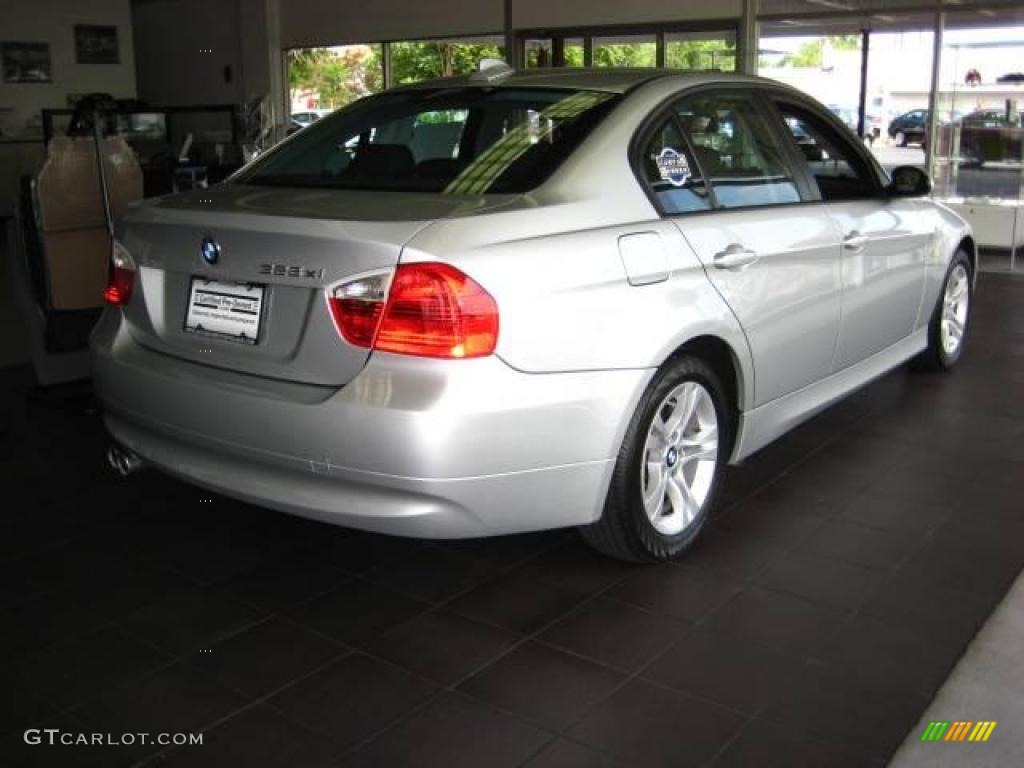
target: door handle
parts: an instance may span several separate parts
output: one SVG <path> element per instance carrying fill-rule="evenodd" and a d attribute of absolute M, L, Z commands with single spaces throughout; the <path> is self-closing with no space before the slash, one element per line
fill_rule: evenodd
<path fill-rule="evenodd" d="M 722 269 L 737 270 L 742 269 L 756 262 L 759 258 L 758 254 L 754 251 L 748 249 L 738 243 L 734 243 L 729 245 L 722 251 L 714 255 L 713 259 L 713 263 L 716 268 Z"/>
<path fill-rule="evenodd" d="M 843 240 L 843 246 L 846 250 L 857 251 L 861 250 L 867 245 L 868 238 L 855 230 L 847 235 Z"/>

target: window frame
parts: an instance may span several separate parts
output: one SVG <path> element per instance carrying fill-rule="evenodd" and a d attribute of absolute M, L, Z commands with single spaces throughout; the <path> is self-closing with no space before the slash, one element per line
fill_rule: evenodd
<path fill-rule="evenodd" d="M 849 130 L 838 116 L 829 110 L 816 107 L 813 101 L 798 94 L 771 87 L 764 89 L 763 95 L 772 115 L 772 121 L 783 134 L 790 151 L 818 201 L 829 203 L 837 203 L 887 199 L 888 178 L 874 156 L 867 149 L 861 141 L 853 141 L 847 136 Z M 824 123 L 834 134 L 833 138 L 862 162 L 869 175 L 869 182 L 872 188 L 872 194 L 847 200 L 828 201 L 823 198 L 815 176 L 810 166 L 800 151 L 796 141 L 786 124 L 779 103 L 789 105 Z"/>
<path fill-rule="evenodd" d="M 715 193 L 704 174 L 704 170 L 697 157 L 694 147 L 686 135 L 676 112 L 672 107 L 677 100 L 673 99 L 667 104 L 662 104 L 646 119 L 645 123 L 635 135 L 630 148 L 630 160 L 636 179 L 661 217 L 672 217 L 691 214 L 705 214 L 720 209 Z M 681 137 L 689 161 L 697 168 L 708 194 L 709 207 L 704 210 L 672 212 L 667 211 L 662 203 L 657 191 L 648 180 L 644 163 L 644 156 L 648 146 L 658 132 L 666 123 L 672 123 Z"/>
<path fill-rule="evenodd" d="M 799 153 L 791 137 L 782 133 L 787 130 L 778 112 L 764 96 L 765 86 L 744 82 L 720 82 L 690 86 L 676 91 L 651 110 L 634 133 L 629 149 L 629 161 L 636 180 L 661 218 L 674 218 L 682 216 L 696 216 L 727 212 L 778 209 L 820 201 L 820 193 Z M 783 161 L 790 171 L 800 199 L 792 202 L 726 207 L 719 204 L 713 182 L 707 178 L 706 172 L 678 115 L 677 104 L 684 99 L 707 92 L 738 95 L 747 99 L 764 120 L 770 134 L 779 145 Z M 643 163 L 643 156 L 647 143 L 666 118 L 674 121 L 696 166 L 709 192 L 710 208 L 698 211 L 670 212 L 665 209 L 651 185 L 647 183 Z"/>

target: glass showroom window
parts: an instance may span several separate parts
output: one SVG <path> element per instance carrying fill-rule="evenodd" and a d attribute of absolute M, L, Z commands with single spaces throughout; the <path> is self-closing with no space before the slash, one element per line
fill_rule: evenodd
<path fill-rule="evenodd" d="M 393 82 L 397 85 L 472 72 L 477 69 L 480 61 L 485 58 L 504 59 L 503 39 L 499 35 L 475 38 L 411 41 L 391 43 L 391 59 L 393 74 Z"/>
<path fill-rule="evenodd" d="M 604 37 L 595 37 L 593 41 L 593 66 L 598 67 L 655 67 L 657 58 L 657 47 L 655 35 L 652 33 L 640 35 L 620 35 Z"/>
<path fill-rule="evenodd" d="M 294 128 L 304 127 L 325 114 L 382 89 L 383 79 L 381 45 L 374 44 L 290 49 L 287 54 L 290 112 Z"/>
<path fill-rule="evenodd" d="M 805 92 L 823 103 L 855 133 L 858 129 L 860 118 L 858 99 L 861 86 L 861 34 L 792 36 L 792 28 L 779 24 L 768 24 L 763 27 L 759 51 L 758 75 L 785 83 Z M 887 112 L 883 100 L 887 84 L 902 78 L 902 71 L 916 69 L 900 65 L 901 58 L 891 59 L 883 79 L 872 78 L 869 70 L 866 111 L 864 127 L 866 135 L 878 136 L 886 124 Z"/>
<path fill-rule="evenodd" d="M 529 37 L 524 40 L 525 62 L 526 68 L 543 68 L 559 66 L 570 67 L 584 67 L 584 41 L 582 37 L 555 38 L 551 37 Z M 561 40 L 561 62 L 558 57 L 558 45 Z"/>
<path fill-rule="evenodd" d="M 690 70 L 717 70 L 727 72 L 736 70 L 736 41 L 734 32 L 714 32 L 668 33 L 665 37 L 665 67 Z"/>
<path fill-rule="evenodd" d="M 553 42 L 550 38 L 542 39 L 531 38 L 524 41 L 524 59 L 525 67 L 529 69 L 534 68 L 546 68 L 554 65 L 553 58 Z"/>
<path fill-rule="evenodd" d="M 585 59 L 585 44 L 583 37 L 571 37 L 564 40 L 564 54 L 565 66 L 570 67 L 583 67 Z"/>

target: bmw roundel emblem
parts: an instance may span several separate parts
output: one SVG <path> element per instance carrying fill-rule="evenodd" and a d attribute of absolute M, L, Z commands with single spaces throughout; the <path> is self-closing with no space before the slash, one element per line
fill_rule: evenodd
<path fill-rule="evenodd" d="M 221 249 L 218 243 L 212 237 L 204 237 L 201 243 L 200 252 L 203 259 L 207 264 L 212 265 L 216 264 L 220 258 Z"/>

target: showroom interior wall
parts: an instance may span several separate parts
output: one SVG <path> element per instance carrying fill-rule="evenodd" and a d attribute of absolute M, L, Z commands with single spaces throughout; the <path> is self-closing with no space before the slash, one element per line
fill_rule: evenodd
<path fill-rule="evenodd" d="M 372 12 L 368 12 L 365 3 L 351 0 L 280 0 L 281 43 L 286 48 L 436 37 L 500 32 L 504 25 L 504 0 L 435 0 L 411 3 L 406 0 L 372 0 Z"/>
<path fill-rule="evenodd" d="M 639 24 L 655 22 L 696 21 L 715 19 L 736 18 L 741 13 L 742 0 L 717 0 L 713 2 L 701 2 L 697 0 L 635 0 L 629 3 L 618 0 L 574 0 L 559 2 L 548 0 L 512 0 L 512 20 L 515 27 L 528 29 L 543 28 Z"/>
<path fill-rule="evenodd" d="M 405 0 L 374 0 L 372 13 L 368 13 L 365 4 L 351 0 L 132 0 L 138 62 L 138 92 L 141 99 L 160 105 L 239 103 L 255 96 L 273 94 L 272 104 L 285 104 L 279 50 L 290 48 L 501 33 L 505 25 L 505 0 L 435 0 L 413 4 Z M 695 0 L 639 0 L 625 5 L 618 0 L 558 1 L 542 0 L 511 0 L 512 25 L 519 30 L 576 26 L 608 26 L 644 23 L 739 18 L 743 0 L 708 3 Z M 231 67 L 231 82 L 225 81 L 224 67 Z M 199 55 L 208 48 L 213 53 Z"/>
<path fill-rule="evenodd" d="M 33 172 L 42 161 L 43 149 L 37 138 L 24 138 L 34 133 L 38 136 L 41 108 L 66 108 L 68 95 L 100 91 L 119 97 L 135 97 L 136 91 L 133 33 L 130 0 L 3 0 L 0 4 L 0 38 L 5 41 L 49 43 L 52 83 L 0 83 L 0 218 L 13 212 L 17 180 L 22 174 Z M 117 26 L 120 62 L 116 64 L 76 64 L 73 31 L 74 24 Z"/>
<path fill-rule="evenodd" d="M 156 105 L 171 106 L 202 104 L 235 104 L 243 101 L 240 29 L 240 9 L 237 0 L 134 0 L 133 17 L 138 54 L 137 73 L 139 98 Z"/>
<path fill-rule="evenodd" d="M 133 97 L 136 93 L 133 35 L 130 0 L 3 0 L 0 4 L 0 37 L 4 41 L 48 43 L 50 47 L 52 83 L 0 83 L 0 106 L 11 110 L 2 117 L 5 125 L 15 127 L 23 124 L 41 109 L 67 107 L 67 95 L 103 91 L 118 97 Z M 117 26 L 119 43 L 120 64 L 76 64 L 73 27 L 77 24 Z"/>
<path fill-rule="evenodd" d="M 334 0 L 288 0 L 280 4 L 282 44 L 286 47 L 299 47 L 427 38 L 501 32 L 504 27 L 504 0 L 435 0 L 413 4 L 403 0 L 374 0 L 373 13 L 367 13 L 363 3 Z M 695 0 L 635 0 L 626 4 L 620 0 L 512 0 L 512 25 L 519 30 L 552 27 L 593 26 L 732 18 L 740 16 L 742 0 L 722 0 L 712 3 Z"/>
<path fill-rule="evenodd" d="M 282 63 L 277 17 L 278 0 L 132 0 L 137 50 L 138 97 L 158 106 L 240 104 L 254 97 L 264 96 L 280 87 Z"/>

